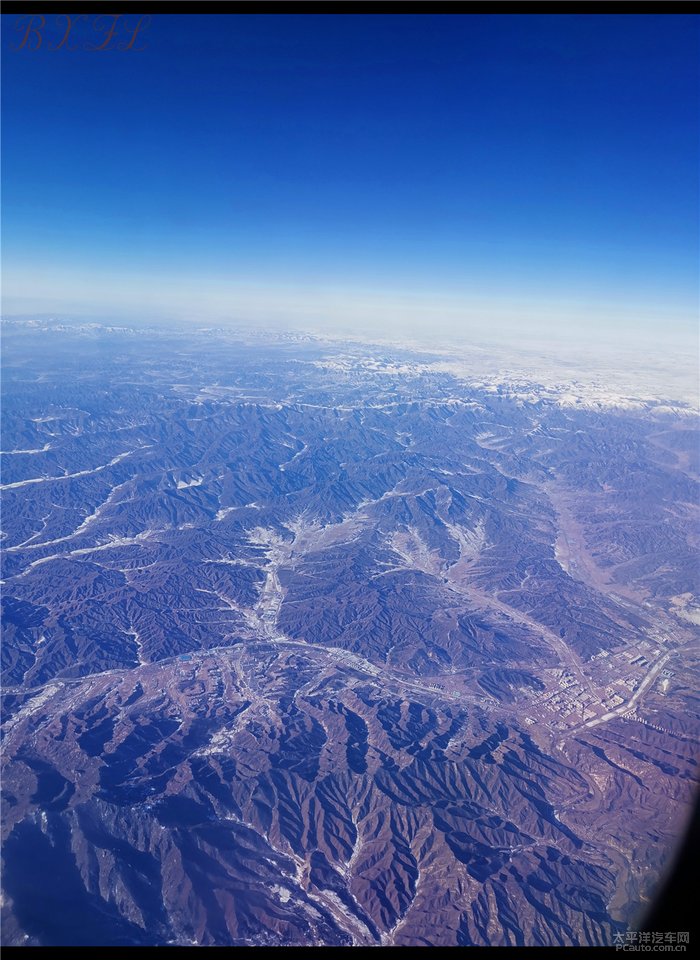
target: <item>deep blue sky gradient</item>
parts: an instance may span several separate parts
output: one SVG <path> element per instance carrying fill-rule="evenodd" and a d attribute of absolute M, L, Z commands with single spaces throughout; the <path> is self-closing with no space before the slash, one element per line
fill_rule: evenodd
<path fill-rule="evenodd" d="M 182 15 L 155 15 L 141 52 L 14 50 L 16 16 L 3 17 L 3 220 L 5 279 L 11 306 L 40 293 L 52 305 L 50 278 L 58 271 L 67 278 L 50 310 L 98 300 L 101 283 L 109 311 L 110 275 L 160 284 L 166 311 L 169 284 L 257 283 L 259 289 L 296 285 L 362 291 L 441 293 L 482 303 L 507 295 L 514 311 L 520 298 L 531 303 L 608 304 L 628 312 L 653 305 L 654 317 L 687 326 L 693 322 L 697 293 L 698 221 L 698 18 L 676 15 Z M 37 288 L 24 290 L 33 275 Z"/>

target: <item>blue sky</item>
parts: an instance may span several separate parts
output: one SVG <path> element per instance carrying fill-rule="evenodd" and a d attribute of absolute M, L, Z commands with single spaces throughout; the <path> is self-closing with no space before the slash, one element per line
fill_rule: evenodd
<path fill-rule="evenodd" d="M 352 327 L 406 322 L 529 326 L 538 322 L 564 333 L 599 328 L 693 330 L 696 321 L 698 272 L 698 19 L 679 15 L 187 15 L 155 15 L 138 51 L 46 50 L 17 50 L 16 15 L 3 17 L 3 251 L 5 311 L 182 316 L 200 319 L 285 320 Z"/>

